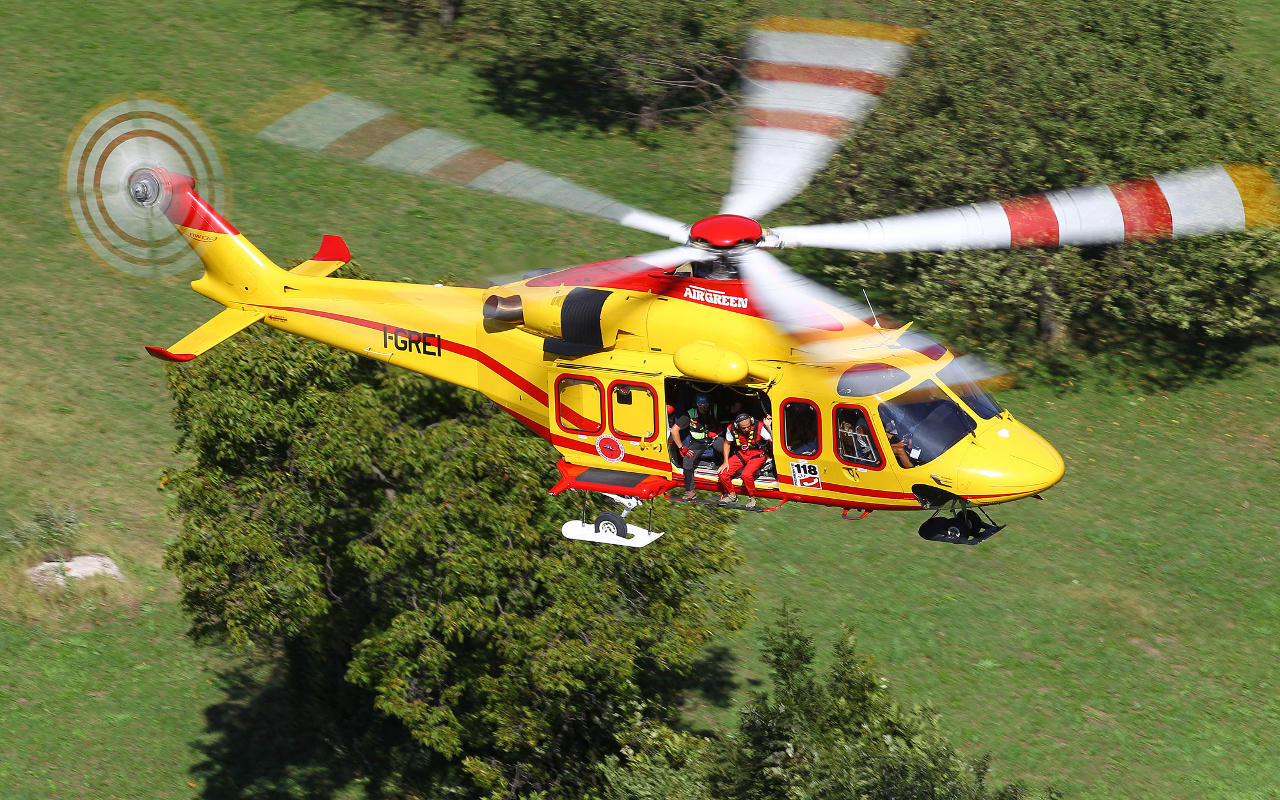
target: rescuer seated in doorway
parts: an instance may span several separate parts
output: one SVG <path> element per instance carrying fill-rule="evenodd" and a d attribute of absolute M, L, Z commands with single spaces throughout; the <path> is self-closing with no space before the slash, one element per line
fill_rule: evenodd
<path fill-rule="evenodd" d="M 697 466 L 707 448 L 721 452 L 724 460 L 728 459 L 729 445 L 722 432 L 715 408 L 706 394 L 698 394 L 695 398 L 695 405 L 685 414 L 677 418 L 670 431 L 671 440 L 681 454 L 685 491 L 682 499 L 689 500 L 695 499 L 694 479 Z"/>
<path fill-rule="evenodd" d="M 732 503 L 737 501 L 732 484 L 732 478 L 740 472 L 744 491 L 748 496 L 745 506 L 752 509 L 756 505 L 754 479 L 755 475 L 766 462 L 772 438 L 771 430 L 772 418 L 768 415 L 758 421 L 746 413 L 738 413 L 730 427 L 729 434 L 736 452 L 719 469 L 719 481 L 722 493 L 719 501 Z"/>

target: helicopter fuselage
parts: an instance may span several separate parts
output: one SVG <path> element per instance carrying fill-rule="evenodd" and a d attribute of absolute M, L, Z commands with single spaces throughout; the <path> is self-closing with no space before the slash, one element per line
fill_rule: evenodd
<path fill-rule="evenodd" d="M 761 481 L 759 495 L 855 509 L 916 509 L 937 507 L 944 497 L 957 497 L 981 506 L 1039 494 L 1062 478 L 1064 462 L 1051 445 L 1004 410 L 982 417 L 937 376 L 956 357 L 944 349 L 895 346 L 893 336 L 842 363 L 815 363 L 756 314 L 743 283 L 664 273 L 632 274 L 610 280 L 607 264 L 572 269 L 488 290 L 468 288 L 309 277 L 277 272 L 278 281 L 259 280 L 250 293 L 205 276 L 192 287 L 224 304 L 263 314 L 267 325 L 482 392 L 556 447 L 570 465 L 675 478 L 679 472 L 668 450 L 670 419 L 683 411 L 677 385 L 755 394 L 774 418 L 774 479 Z M 931 379 L 938 395 L 931 402 L 951 416 L 949 441 L 913 456 L 907 446 L 920 436 L 887 410 Z M 841 376 L 872 363 L 901 377 L 897 384 L 871 394 L 850 394 Z M 484 318 L 485 301 L 517 294 L 523 319 L 517 323 Z M 593 352 L 559 354 L 573 325 L 599 332 Z M 585 288 L 602 294 L 588 296 L 595 311 L 576 309 L 570 295 Z M 699 477 L 700 488 L 714 488 L 714 478 Z M 809 431 L 793 430 L 801 418 Z"/>

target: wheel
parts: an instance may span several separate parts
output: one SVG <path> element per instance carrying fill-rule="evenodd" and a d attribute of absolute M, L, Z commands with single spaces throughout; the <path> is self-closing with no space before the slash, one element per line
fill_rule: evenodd
<path fill-rule="evenodd" d="M 596 532 L 622 539 L 628 539 L 633 538 L 623 517 L 616 512 L 606 511 L 597 516 L 594 526 Z"/>
<path fill-rule="evenodd" d="M 933 517 L 920 526 L 918 533 L 924 539 L 931 541 L 961 540 L 965 535 L 960 527 L 962 523 L 953 518 Z"/>
<path fill-rule="evenodd" d="M 970 536 L 976 536 L 982 530 L 985 525 L 984 521 L 978 513 L 970 509 L 966 509 L 958 514 L 955 520 L 960 528 Z"/>

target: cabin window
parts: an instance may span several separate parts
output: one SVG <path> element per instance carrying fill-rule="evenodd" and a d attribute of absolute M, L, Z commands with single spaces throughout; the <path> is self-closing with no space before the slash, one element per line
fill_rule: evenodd
<path fill-rule="evenodd" d="M 793 457 L 810 458 L 816 457 L 821 449 L 819 413 L 817 407 L 808 401 L 798 400 L 789 400 L 783 403 L 783 443 L 785 451 Z"/>
<path fill-rule="evenodd" d="M 592 434 L 600 433 L 603 429 L 604 409 L 602 385 L 594 379 L 580 376 L 564 375 L 557 381 L 557 412 L 559 423 L 564 430 L 581 433 Z"/>
<path fill-rule="evenodd" d="M 837 408 L 834 416 L 836 432 L 836 450 L 838 458 L 845 463 L 876 468 L 882 467 L 882 460 L 874 434 L 865 411 L 860 407 L 844 406 Z"/>
<path fill-rule="evenodd" d="M 612 432 L 619 438 L 635 441 L 653 441 L 658 435 L 657 397 L 653 389 L 647 385 L 626 383 L 613 383 L 610 388 L 610 415 Z"/>

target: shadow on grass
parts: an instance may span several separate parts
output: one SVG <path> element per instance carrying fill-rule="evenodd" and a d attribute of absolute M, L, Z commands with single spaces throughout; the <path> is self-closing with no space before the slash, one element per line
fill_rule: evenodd
<path fill-rule="evenodd" d="M 447 794 L 468 783 L 455 766 L 441 763 L 412 743 L 405 729 L 395 720 L 372 710 L 372 698 L 314 662 L 295 655 L 293 671 L 288 658 L 249 661 L 218 673 L 216 681 L 225 699 L 205 709 L 207 736 L 193 746 L 204 758 L 189 770 L 204 786 L 201 797 L 207 800 L 272 800 L 400 797 L 409 792 L 433 796 L 423 788 Z M 737 658 L 727 646 L 710 648 L 683 679 L 666 682 L 660 690 L 720 709 L 730 708 L 743 683 L 735 673 Z M 690 720 L 680 726 L 691 730 L 700 726 Z M 744 683 L 755 688 L 760 682 L 747 678 Z"/>
<path fill-rule="evenodd" d="M 741 678 L 737 672 L 738 658 L 729 647 L 718 645 L 709 648 L 701 659 L 695 662 L 689 680 L 680 686 L 682 698 L 680 718 L 676 724 L 677 728 L 703 736 L 718 736 L 725 717 L 724 712 L 733 707 L 736 699 L 743 688 L 758 689 L 763 685 L 761 681 L 751 677 Z"/>
<path fill-rule="evenodd" d="M 206 759 L 192 768 L 192 774 L 205 783 L 202 797 L 219 800 L 246 798 L 273 800 L 277 798 L 330 798 L 353 783 L 358 777 L 325 729 L 311 709 L 310 702 L 289 684 L 281 668 L 275 665 L 253 664 L 219 673 L 219 681 L 226 700 L 206 709 L 207 729 L 213 738 L 196 746 Z"/>
<path fill-rule="evenodd" d="M 307 658 L 263 659 L 220 672 L 217 679 L 226 699 L 205 709 L 208 736 L 193 745 L 205 758 L 189 770 L 205 786 L 200 797 L 210 800 L 263 800 L 397 797 L 422 793 L 422 787 L 440 788 L 457 779 L 456 770 L 432 761 L 432 757 L 413 745 L 406 729 L 397 721 L 374 710 L 372 700 L 364 691 L 341 680 L 341 675 Z"/>
<path fill-rule="evenodd" d="M 731 706 L 734 694 L 741 686 L 735 674 L 734 669 L 737 659 L 730 649 L 724 646 L 716 646 L 709 649 L 704 657 L 695 662 L 693 669 L 695 677 L 693 685 L 689 688 L 689 693 L 696 696 L 708 705 L 723 709 Z"/>

